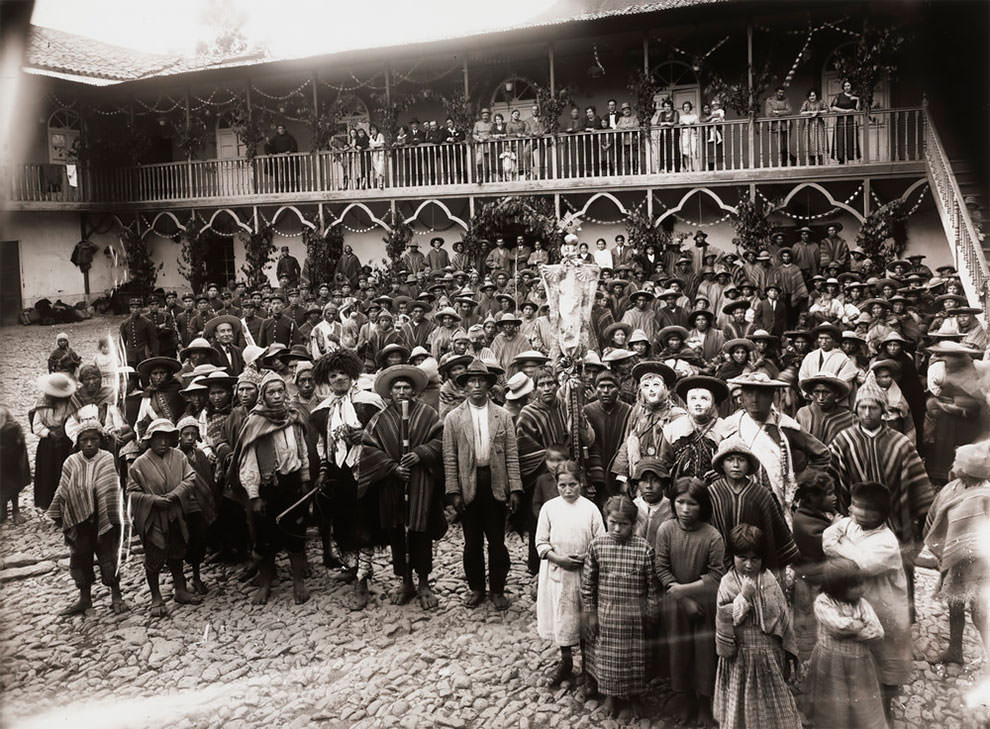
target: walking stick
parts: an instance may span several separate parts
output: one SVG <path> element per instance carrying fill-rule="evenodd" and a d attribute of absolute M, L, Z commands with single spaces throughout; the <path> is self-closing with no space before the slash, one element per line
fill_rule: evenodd
<path fill-rule="evenodd" d="M 410 450 L 409 421 L 409 400 L 402 400 L 400 404 L 401 410 L 400 432 L 401 438 L 401 455 L 405 456 Z M 409 508 L 409 478 L 404 479 L 404 504 L 407 517 Z"/>

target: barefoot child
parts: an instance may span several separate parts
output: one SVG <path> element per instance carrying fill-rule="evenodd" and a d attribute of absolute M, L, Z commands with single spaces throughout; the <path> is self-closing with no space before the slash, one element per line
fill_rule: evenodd
<path fill-rule="evenodd" d="M 167 565 L 173 577 L 174 597 L 178 604 L 199 604 L 202 598 L 188 590 L 183 571 L 183 561 L 187 547 L 188 533 L 183 517 L 181 503 L 195 487 L 196 475 L 186 456 L 177 449 L 179 431 L 169 420 L 162 418 L 149 423 L 144 439 L 150 447 L 129 467 L 127 492 L 130 498 L 135 530 L 140 536 L 145 552 L 145 572 L 151 595 L 151 616 L 162 617 L 168 614 L 160 591 L 159 576 L 162 568 Z"/>
<path fill-rule="evenodd" d="M 670 491 L 676 518 L 663 522 L 656 535 L 657 575 L 665 594 L 661 606 L 661 638 L 667 650 L 670 684 L 675 696 L 664 711 L 678 722 L 685 722 L 695 715 L 697 725 L 713 727 L 711 700 L 714 687 L 716 660 L 714 640 L 715 628 L 715 596 L 724 571 L 724 542 L 718 531 L 707 522 L 711 516 L 711 504 L 705 483 L 699 478 L 683 477 L 677 479 Z"/>
<path fill-rule="evenodd" d="M 938 493 L 927 517 L 925 543 L 936 558 L 941 576 L 941 595 L 946 599 L 949 609 L 949 646 L 941 657 L 942 662 L 963 663 L 962 637 L 965 625 L 965 607 L 969 604 L 973 624 L 980 633 L 985 655 L 990 655 L 990 631 L 986 602 L 990 565 L 987 560 L 986 539 L 990 525 L 990 441 L 958 447 L 951 472 L 957 477 Z"/>
<path fill-rule="evenodd" d="M 592 673 L 599 689 L 606 697 L 604 706 L 607 714 L 618 715 L 618 699 L 631 699 L 634 712 L 641 713 L 640 697 L 646 689 L 646 660 L 647 656 L 646 623 L 656 601 L 657 590 L 654 549 L 644 539 L 633 534 L 638 509 L 627 496 L 613 496 L 605 504 L 607 532 L 591 541 L 585 561 L 581 589 L 583 603 L 586 640 L 593 643 L 594 656 Z"/>
<path fill-rule="evenodd" d="M 796 647 L 787 604 L 778 582 L 767 566 L 768 547 L 761 529 L 749 524 L 739 524 L 731 529 L 727 543 L 734 565 L 721 580 L 717 596 L 716 647 L 719 658 L 716 675 L 713 714 L 721 729 L 800 729 L 801 723 L 794 699 L 786 683 L 786 677 L 796 659 Z"/>
<path fill-rule="evenodd" d="M 851 486 L 850 516 L 841 519 L 823 532 L 823 549 L 826 557 L 844 557 L 856 563 L 863 574 L 864 596 L 873 608 L 883 628 L 883 640 L 874 650 L 883 694 L 885 713 L 890 721 L 890 705 L 900 686 L 908 681 L 912 672 L 912 645 L 907 584 L 902 562 L 900 546 L 896 536 L 885 524 L 890 512 L 890 493 L 886 487 L 877 482 L 863 482 Z"/>
<path fill-rule="evenodd" d="M 60 482 L 47 513 L 62 530 L 70 552 L 70 573 L 79 591 L 79 601 L 62 611 L 63 615 L 81 614 L 92 605 L 91 590 L 94 581 L 93 560 L 97 558 L 102 582 L 111 589 L 111 607 L 114 614 L 119 614 L 129 609 L 122 597 L 117 570 L 121 530 L 122 500 L 113 454 L 99 448 L 104 431 L 98 420 L 82 420 L 76 435 L 79 452 L 71 454 L 63 464 Z"/>
<path fill-rule="evenodd" d="M 193 488 L 187 492 L 181 503 L 189 534 L 189 538 L 184 560 L 191 565 L 193 577 L 193 590 L 200 595 L 208 595 L 208 587 L 202 582 L 200 568 L 205 555 L 209 530 L 217 515 L 216 496 L 214 489 L 213 467 L 207 455 L 199 447 L 201 428 L 200 421 L 190 416 L 185 416 L 179 420 L 177 427 L 179 431 L 179 449 L 185 455 L 196 474 Z"/>
<path fill-rule="evenodd" d="M 818 729 L 885 729 L 887 725 L 884 714 L 880 686 L 869 643 L 883 637 L 883 629 L 872 607 L 863 597 L 863 575 L 856 563 L 844 558 L 832 558 L 825 562 L 822 573 L 822 592 L 814 601 L 814 613 L 818 623 L 818 638 L 810 660 L 803 701 L 805 717 Z"/>
<path fill-rule="evenodd" d="M 602 517 L 593 502 L 581 496 L 581 469 L 572 461 L 563 461 L 554 468 L 559 496 L 544 503 L 539 513 L 536 531 L 536 548 L 541 560 L 537 598 L 537 630 L 541 638 L 551 641 L 560 648 L 560 661 L 549 682 L 550 687 L 558 687 L 562 681 L 573 678 L 573 647 L 579 643 L 581 630 L 581 570 L 590 541 L 606 532 Z"/>

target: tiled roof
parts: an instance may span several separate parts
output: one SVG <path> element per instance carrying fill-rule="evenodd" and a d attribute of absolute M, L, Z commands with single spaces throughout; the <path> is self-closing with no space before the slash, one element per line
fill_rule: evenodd
<path fill-rule="evenodd" d="M 106 85 L 145 78 L 166 76 L 198 70 L 233 67 L 285 60 L 256 54 L 235 58 L 189 58 L 177 55 L 156 54 L 114 45 L 55 29 L 32 25 L 23 67 L 28 71 L 95 85 Z M 494 28 L 470 34 L 474 36 L 544 26 L 666 11 L 702 5 L 730 2 L 734 0 L 656 0 L 652 2 L 630 2 L 626 0 L 560 0 L 545 11 L 523 23 L 509 27 Z M 436 36 L 422 41 L 454 40 L 457 36 Z M 328 49 L 324 56 L 344 49 Z M 362 50 L 360 46 L 345 50 Z"/>

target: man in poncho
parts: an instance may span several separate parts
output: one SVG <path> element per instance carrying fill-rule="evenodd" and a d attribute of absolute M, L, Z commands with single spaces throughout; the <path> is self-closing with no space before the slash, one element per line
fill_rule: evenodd
<path fill-rule="evenodd" d="M 46 514 L 61 528 L 70 551 L 70 573 L 79 591 L 79 600 L 60 614 L 67 615 L 81 614 L 92 605 L 91 591 L 94 580 L 93 567 L 94 555 L 98 563 L 102 582 L 111 589 L 112 610 L 116 615 L 129 609 L 122 597 L 117 570 L 123 508 L 119 483 L 112 454 L 100 448 L 103 431 L 100 421 L 93 419 L 80 422 L 75 435 L 79 452 L 70 455 L 63 464 L 60 482 Z"/>
<path fill-rule="evenodd" d="M 398 365 L 386 369 L 376 377 L 375 391 L 388 402 L 387 407 L 374 415 L 364 429 L 358 482 L 358 498 L 373 497 L 378 506 L 379 532 L 390 546 L 394 574 L 400 580 L 389 596 L 393 604 L 402 605 L 417 597 L 422 609 L 434 609 L 438 602 L 428 583 L 432 567 L 433 540 L 441 538 L 446 531 L 442 499 L 442 424 L 436 411 L 418 399 L 427 383 L 426 374 L 418 366 Z M 414 586 L 413 571 L 417 574 L 418 584 Z M 405 409 L 409 418 L 402 417 Z"/>
<path fill-rule="evenodd" d="M 843 404 L 850 391 L 849 385 L 844 380 L 824 374 L 820 374 L 805 379 L 799 384 L 810 401 L 807 405 L 802 406 L 795 415 L 796 420 L 804 430 L 824 443 L 831 443 L 837 434 L 855 423 L 855 417 L 849 408 Z"/>
<path fill-rule="evenodd" d="M 130 501 L 135 529 L 139 535 L 145 552 L 145 572 L 152 598 L 150 612 L 153 617 L 164 617 L 167 613 L 160 590 L 159 576 L 166 564 L 173 577 L 174 597 L 179 604 L 199 604 L 202 598 L 188 590 L 183 571 L 183 562 L 189 537 L 182 510 L 182 502 L 195 487 L 196 474 L 185 455 L 177 447 L 179 430 L 169 419 L 160 418 L 150 422 L 144 437 L 149 447 L 129 468 L 127 491 Z"/>

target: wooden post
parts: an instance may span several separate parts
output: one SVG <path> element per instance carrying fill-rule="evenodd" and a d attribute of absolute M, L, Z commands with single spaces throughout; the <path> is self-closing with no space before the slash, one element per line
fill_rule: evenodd
<path fill-rule="evenodd" d="M 863 182 L 863 192 L 864 196 L 863 207 L 863 211 L 864 217 L 868 217 L 870 215 L 871 193 L 871 182 L 870 178 L 865 178 Z"/>
<path fill-rule="evenodd" d="M 754 170 L 755 166 L 755 115 L 752 109 L 754 99 L 753 88 L 753 29 L 752 20 L 747 20 L 747 70 L 748 102 L 750 109 L 748 126 L 749 168 Z"/>
<path fill-rule="evenodd" d="M 466 51 L 465 53 L 463 63 L 463 85 L 465 99 L 470 97 L 469 82 L 468 59 Z"/>
<path fill-rule="evenodd" d="M 318 123 L 319 113 L 318 88 L 318 71 L 314 69 L 311 76 L 312 87 L 312 96 L 314 119 L 314 123 Z M 323 191 L 323 178 L 320 151 L 317 147 L 313 151 L 314 156 L 316 191 Z M 322 203 L 320 206 L 321 234 L 323 233 L 322 220 Z"/>
<path fill-rule="evenodd" d="M 184 90 L 185 112 L 185 130 L 187 141 L 191 130 L 191 111 L 189 87 L 187 85 Z M 187 197 L 193 197 L 193 175 L 191 161 L 191 157 L 192 151 L 190 147 L 187 147 L 186 165 L 187 175 Z"/>
<path fill-rule="evenodd" d="M 646 191 L 646 206 L 648 219 L 653 223 L 653 215 L 654 211 L 653 200 L 653 190 L 649 188 Z"/>
<path fill-rule="evenodd" d="M 648 75 L 650 74 L 649 55 L 649 33 L 644 30 L 642 43 L 643 53 L 643 70 L 644 74 Z"/>
<path fill-rule="evenodd" d="M 554 45 L 551 43 L 548 47 L 549 84 L 550 92 L 552 95 L 556 95 L 555 74 L 555 56 Z"/>
<path fill-rule="evenodd" d="M 82 212 L 80 216 L 80 240 L 82 241 L 87 239 L 86 221 L 86 212 Z M 89 268 L 83 271 L 84 287 L 84 293 L 88 304 L 88 298 L 90 294 Z"/>

